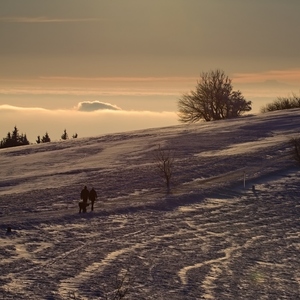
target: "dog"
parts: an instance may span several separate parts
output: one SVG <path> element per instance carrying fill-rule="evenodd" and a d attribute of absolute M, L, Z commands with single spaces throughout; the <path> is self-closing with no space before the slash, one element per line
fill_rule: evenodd
<path fill-rule="evenodd" d="M 78 203 L 79 207 L 79 213 L 83 212 L 84 214 L 86 211 L 87 206 L 89 206 L 89 203 L 81 201 Z"/>

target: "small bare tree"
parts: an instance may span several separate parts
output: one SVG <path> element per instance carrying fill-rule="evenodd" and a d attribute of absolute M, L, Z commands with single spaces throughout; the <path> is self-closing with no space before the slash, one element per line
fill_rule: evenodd
<path fill-rule="evenodd" d="M 293 147 L 292 154 L 293 154 L 293 158 L 299 163 L 300 163 L 300 138 L 292 138 L 290 141 L 290 142 Z"/>
<path fill-rule="evenodd" d="M 130 284 L 130 279 L 128 279 L 128 274 L 126 273 L 123 277 L 117 280 L 116 284 L 116 288 L 114 293 L 113 300 L 117 300 L 125 298 L 126 296 L 129 292 L 129 288 L 131 283 Z"/>
<path fill-rule="evenodd" d="M 130 291 L 130 289 L 132 286 L 132 278 L 131 278 L 129 273 L 129 269 L 125 269 L 127 270 L 122 270 L 121 274 L 117 275 L 116 277 L 113 291 L 106 293 L 106 295 L 105 299 L 108 300 L 117 300 L 126 299 Z"/>
<path fill-rule="evenodd" d="M 121 274 L 117 275 L 114 282 L 112 287 L 109 287 L 111 291 L 107 292 L 103 291 L 104 295 L 101 297 L 96 299 L 115 300 L 117 300 L 126 299 L 130 292 L 130 288 L 131 288 L 133 283 L 129 273 L 129 269 L 125 269 L 127 270 L 122 270 Z M 69 292 L 68 295 L 68 299 L 73 300 L 83 300 L 83 297 L 80 296 L 75 293 L 77 292 Z"/>
<path fill-rule="evenodd" d="M 168 192 L 170 191 L 170 187 L 171 179 L 173 174 L 173 170 L 174 154 L 170 149 L 162 149 L 159 144 L 159 148 L 155 150 L 154 155 L 156 166 L 160 176 L 165 180 Z"/>

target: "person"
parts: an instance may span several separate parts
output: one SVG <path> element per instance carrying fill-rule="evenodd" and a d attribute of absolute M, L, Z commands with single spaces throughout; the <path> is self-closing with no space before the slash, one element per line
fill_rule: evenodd
<path fill-rule="evenodd" d="M 92 188 L 89 194 L 89 198 L 91 202 L 91 211 L 93 211 L 94 207 L 94 203 L 97 197 L 97 194 L 94 188 Z"/>
<path fill-rule="evenodd" d="M 87 200 L 88 202 L 89 196 L 89 189 L 88 191 L 87 186 L 84 186 L 84 188 L 81 192 L 80 197 L 82 200 L 82 202 L 79 202 L 79 213 L 84 212 L 86 212 L 86 208 L 88 205 Z"/>

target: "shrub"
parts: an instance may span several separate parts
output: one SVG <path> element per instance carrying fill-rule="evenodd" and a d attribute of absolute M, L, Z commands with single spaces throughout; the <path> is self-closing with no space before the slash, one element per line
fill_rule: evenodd
<path fill-rule="evenodd" d="M 296 108 L 300 108 L 300 97 L 293 94 L 292 96 L 288 97 L 278 97 L 274 102 L 270 103 L 265 106 L 261 108 L 261 113 L 264 113 L 273 111 L 289 109 Z"/>

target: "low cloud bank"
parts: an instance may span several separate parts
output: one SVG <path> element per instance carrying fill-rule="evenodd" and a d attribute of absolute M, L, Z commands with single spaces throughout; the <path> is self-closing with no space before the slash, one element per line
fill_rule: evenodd
<path fill-rule="evenodd" d="M 77 133 L 79 137 L 88 137 L 111 133 L 130 131 L 151 128 L 156 128 L 168 126 L 179 125 L 177 112 L 129 111 L 122 110 L 111 104 L 105 103 L 107 106 L 92 102 L 90 108 L 88 102 L 79 102 L 77 109 L 63 110 L 52 110 L 40 108 L 27 108 L 4 105 L 0 105 L 0 116 L 1 122 L 0 135 L 0 139 L 6 137 L 8 132 L 11 132 L 16 124 L 20 132 L 26 134 L 28 139 L 31 143 L 35 143 L 38 135 L 43 136 L 47 131 L 52 141 L 59 140 L 65 128 L 70 136 Z M 88 108 L 86 111 L 78 108 L 84 103 L 83 107 Z M 102 107 L 102 109 L 94 109 L 98 107 Z M 111 109 L 103 108 L 104 107 L 111 107 Z M 93 106 L 94 110 L 91 109 Z"/>
<path fill-rule="evenodd" d="M 88 112 L 102 110 L 121 110 L 121 108 L 120 108 L 115 105 L 109 104 L 111 103 L 106 103 L 98 101 L 83 101 L 78 104 L 77 109 L 79 111 L 83 111 Z"/>

